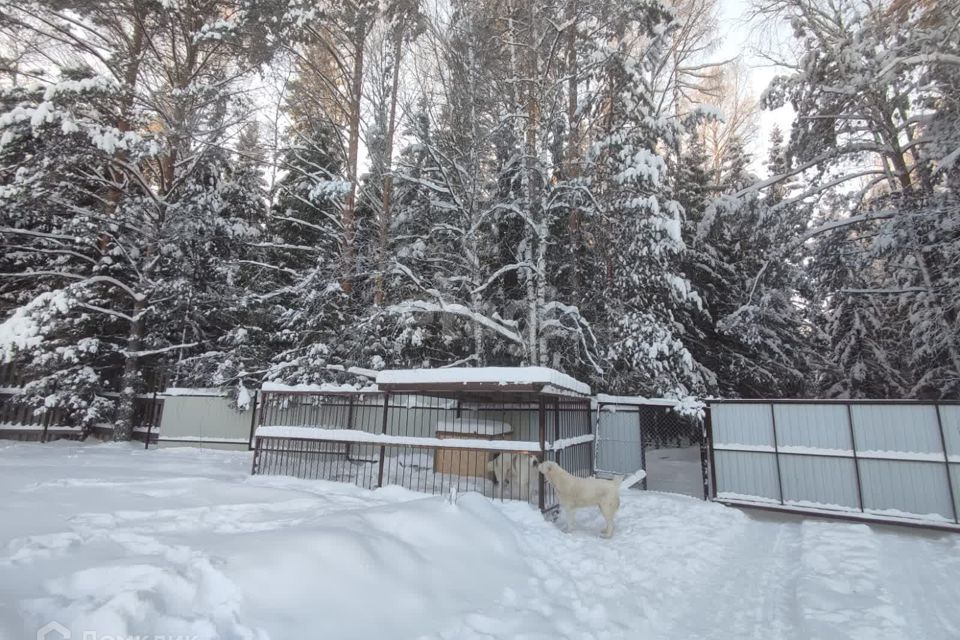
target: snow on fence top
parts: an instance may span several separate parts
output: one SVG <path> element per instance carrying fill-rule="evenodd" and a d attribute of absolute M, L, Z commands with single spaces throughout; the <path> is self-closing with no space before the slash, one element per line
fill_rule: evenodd
<path fill-rule="evenodd" d="M 691 396 L 680 398 L 648 398 L 640 396 L 618 396 L 603 394 L 598 394 L 593 398 L 597 405 L 607 405 L 608 410 L 615 410 L 615 405 L 626 406 L 654 406 L 670 408 L 683 415 L 702 417 L 705 406 L 703 402 Z"/>
<path fill-rule="evenodd" d="M 540 443 L 536 441 L 469 439 L 455 439 L 415 436 L 404 436 L 365 432 L 356 430 L 324 427 L 284 426 L 258 426 L 255 432 L 255 438 L 276 438 L 320 441 L 325 442 L 345 442 L 389 446 L 409 446 L 430 447 L 446 449 L 471 449 L 493 451 L 508 451 L 532 453 L 541 451 Z M 545 443 L 542 450 L 557 451 L 578 445 L 594 441 L 595 437 L 592 433 Z"/>
<path fill-rule="evenodd" d="M 292 385 L 268 381 L 261 383 L 261 390 L 267 392 L 292 392 L 315 393 L 375 393 L 379 391 L 376 385 L 368 385 L 360 387 L 356 385 L 327 383 L 319 384 L 298 384 Z"/>
<path fill-rule="evenodd" d="M 220 388 L 197 388 L 175 387 L 168 387 L 158 395 L 160 396 L 175 397 L 223 397 L 227 395 L 226 391 Z"/>
<path fill-rule="evenodd" d="M 455 368 L 388 370 L 382 371 L 377 375 L 376 382 L 380 388 L 388 390 L 415 390 L 426 391 L 442 389 L 447 390 L 456 385 L 462 385 L 465 391 L 480 387 L 500 387 L 502 391 L 531 390 L 550 392 L 569 393 L 586 396 L 590 394 L 590 386 L 558 371 L 544 367 L 488 367 L 468 368 Z"/>
<path fill-rule="evenodd" d="M 672 398 L 650 398 L 639 396 L 619 396 L 603 394 L 597 394 L 595 397 L 597 404 L 623 405 L 634 406 L 640 405 L 647 406 L 659 406 L 671 408 L 676 407 L 680 401 Z"/>
<path fill-rule="evenodd" d="M 454 419 L 441 420 L 436 423 L 436 432 L 464 434 L 489 435 L 502 435 L 512 433 L 513 427 L 509 424 L 501 421 L 487 420 L 483 420 L 468 418 L 452 418 Z"/>

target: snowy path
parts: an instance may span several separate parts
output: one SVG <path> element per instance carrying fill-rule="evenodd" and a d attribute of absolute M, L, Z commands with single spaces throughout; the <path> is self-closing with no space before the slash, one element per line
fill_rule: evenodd
<path fill-rule="evenodd" d="M 497 504 L 468 493 L 456 505 L 396 488 L 371 492 L 344 485 L 279 478 L 250 478 L 248 454 L 192 450 L 145 451 L 124 445 L 24 444 L 0 442 L 0 639 L 33 638 L 37 628 L 52 619 L 70 627 L 76 635 L 182 635 L 198 638 L 503 638 L 800 639 L 939 640 L 960 635 L 960 536 L 923 534 L 820 521 L 755 519 L 737 510 L 681 496 L 632 491 L 624 499 L 613 540 L 600 539 L 600 515 L 582 512 L 575 530 L 567 534 L 522 503 Z"/>

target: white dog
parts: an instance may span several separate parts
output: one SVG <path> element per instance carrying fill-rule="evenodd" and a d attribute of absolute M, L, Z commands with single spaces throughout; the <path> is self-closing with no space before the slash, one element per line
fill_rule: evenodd
<path fill-rule="evenodd" d="M 548 461 L 539 464 L 539 470 L 555 489 L 561 509 L 564 513 L 569 530 L 573 529 L 575 509 L 597 505 L 606 521 L 606 527 L 601 535 L 609 538 L 613 535 L 614 518 L 620 504 L 619 493 L 622 487 L 629 487 L 646 477 L 646 471 L 641 470 L 626 478 L 620 477 L 610 480 L 595 478 L 582 478 L 571 475 L 555 462 Z"/>
<path fill-rule="evenodd" d="M 503 495 L 505 485 L 510 484 L 511 488 L 518 487 L 520 494 L 512 497 L 527 500 L 537 492 L 538 481 L 536 475 L 532 471 L 535 459 L 525 454 L 505 452 L 499 454 L 488 462 L 486 466 L 487 472 L 493 474 L 500 491 Z"/>

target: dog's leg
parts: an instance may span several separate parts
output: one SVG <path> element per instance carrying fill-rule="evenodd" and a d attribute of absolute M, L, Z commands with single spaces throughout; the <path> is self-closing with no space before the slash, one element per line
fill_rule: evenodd
<path fill-rule="evenodd" d="M 599 506 L 602 514 L 606 521 L 606 526 L 602 534 L 603 537 L 608 538 L 612 537 L 614 526 L 614 518 L 617 510 L 617 506 L 611 502 L 602 502 Z"/>
<path fill-rule="evenodd" d="M 566 528 L 568 533 L 572 533 L 574 531 L 576 522 L 575 515 L 575 509 L 571 507 L 565 507 L 561 505 L 561 509 L 564 513 L 566 524 Z"/>

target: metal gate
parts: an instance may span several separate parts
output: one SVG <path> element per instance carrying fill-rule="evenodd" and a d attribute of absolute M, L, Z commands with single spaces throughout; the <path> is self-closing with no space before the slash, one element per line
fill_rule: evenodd
<path fill-rule="evenodd" d="M 715 499 L 726 503 L 860 519 L 929 524 L 960 529 L 960 402 L 781 400 L 715 400 L 710 402 L 710 453 Z"/>
<path fill-rule="evenodd" d="M 640 487 L 646 489 L 688 495 L 701 498 L 708 497 L 705 467 L 707 458 L 701 421 L 683 415 L 674 410 L 677 402 L 667 399 L 654 399 L 599 395 L 597 401 L 595 417 L 596 421 L 595 468 L 600 473 L 626 475 L 641 469 L 647 470 L 647 476 Z"/>

